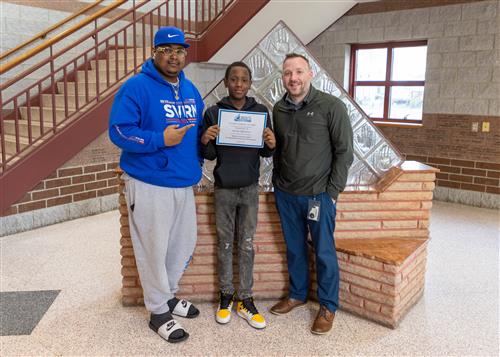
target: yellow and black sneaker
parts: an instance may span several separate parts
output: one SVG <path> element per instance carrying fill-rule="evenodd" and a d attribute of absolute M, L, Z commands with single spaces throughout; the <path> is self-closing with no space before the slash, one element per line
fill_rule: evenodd
<path fill-rule="evenodd" d="M 249 297 L 238 302 L 237 309 L 237 314 L 241 317 L 245 319 L 251 326 L 257 329 L 262 329 L 266 327 L 266 322 L 264 318 L 258 311 L 254 304 L 253 297 Z"/>
<path fill-rule="evenodd" d="M 221 324 L 225 324 L 229 322 L 231 318 L 231 312 L 233 304 L 234 296 L 234 294 L 226 294 L 222 292 L 220 292 L 220 296 L 219 305 L 216 314 L 216 321 Z"/>

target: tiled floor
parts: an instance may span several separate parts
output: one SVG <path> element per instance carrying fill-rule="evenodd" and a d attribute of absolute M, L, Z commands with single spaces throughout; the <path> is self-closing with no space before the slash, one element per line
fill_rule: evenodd
<path fill-rule="evenodd" d="M 59 290 L 39 290 L 37 291 L 0 291 L 0 314 L 1 318 L 0 329 L 0 336 L 25 335 L 30 335 L 48 309 L 52 304 L 59 293 Z"/>
<path fill-rule="evenodd" d="M 147 314 L 143 307 L 125 308 L 120 303 L 119 214 L 115 211 L 1 238 L 1 272 L 0 291 L 60 290 L 59 294 L 30 336 L 0 336 L 0 355 L 187 355 L 461 355 L 499 356 L 499 211 L 435 202 L 432 212 L 426 288 L 424 296 L 409 313 L 395 331 L 341 311 L 337 314 L 333 332 L 327 336 L 314 336 L 308 331 L 317 307 L 313 302 L 287 316 L 275 316 L 267 312 L 273 301 L 258 301 L 257 305 L 266 316 L 269 326 L 263 331 L 253 330 L 238 316 L 227 326 L 218 326 L 213 317 L 215 305 L 210 303 L 199 304 L 202 314 L 195 320 L 180 320 L 192 336 L 188 341 L 174 346 L 165 342 L 147 327 Z"/>

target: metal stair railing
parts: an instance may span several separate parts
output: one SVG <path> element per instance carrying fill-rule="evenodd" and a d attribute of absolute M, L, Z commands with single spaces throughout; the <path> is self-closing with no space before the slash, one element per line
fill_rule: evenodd
<path fill-rule="evenodd" d="M 94 2 L 84 7 L 67 17 L 46 29 L 37 34 L 33 36 L 29 39 L 18 45 L 0 54 L 0 60 L 3 60 L 8 57 L 14 55 L 26 47 L 30 45 L 39 40 L 44 40 L 47 36 L 49 34 L 59 29 L 63 26 L 97 6 L 105 0 L 95 0 Z M 20 55 L 11 64 L 12 67 L 24 60 Z M 2 66 L 0 73 L 4 73 L 9 68 Z"/>
<path fill-rule="evenodd" d="M 39 46 L 49 50 L 49 56 L 7 81 L 0 86 L 0 104 L 1 108 L 0 123 L 0 176 L 13 169 L 20 160 L 38 147 L 43 141 L 59 132 L 72 121 L 110 96 L 125 79 L 138 71 L 142 63 L 150 56 L 152 39 L 155 32 L 160 26 L 173 25 L 184 29 L 187 39 L 196 40 L 231 6 L 234 0 L 208 0 L 198 1 L 166 0 L 157 5 L 149 0 L 145 0 L 139 3 L 133 0 L 129 9 L 100 26 L 98 16 L 83 21 L 75 26 L 80 28 L 92 22 L 94 30 L 61 49 L 61 41 L 72 33 L 76 32 L 78 28 L 67 29 L 65 36 L 56 36 L 57 42 L 52 39 Z M 21 80 L 34 75 L 43 71 L 41 78 L 11 96 L 6 95 Z M 120 5 L 125 1 L 121 0 L 114 3 Z M 113 31 L 112 26 L 120 28 Z"/>

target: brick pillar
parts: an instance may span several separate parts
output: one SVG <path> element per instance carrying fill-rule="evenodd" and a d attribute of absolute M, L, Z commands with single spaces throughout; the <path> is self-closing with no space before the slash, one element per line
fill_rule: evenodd
<path fill-rule="evenodd" d="M 125 306 L 143 305 L 143 293 L 135 261 L 130 234 L 127 205 L 123 191 L 124 189 L 124 182 L 121 178 L 121 171 L 118 171 L 119 181 L 119 210 L 121 215 L 120 218 L 120 231 L 121 235 L 120 244 L 121 248 L 120 253 L 122 257 L 121 262 L 122 267 L 121 271 L 122 277 L 122 304 Z"/>

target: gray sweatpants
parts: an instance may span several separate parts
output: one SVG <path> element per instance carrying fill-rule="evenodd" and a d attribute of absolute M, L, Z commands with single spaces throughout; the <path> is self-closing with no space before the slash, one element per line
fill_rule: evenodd
<path fill-rule="evenodd" d="M 179 290 L 178 283 L 191 259 L 196 244 L 197 234 L 196 213 L 192 187 L 182 188 L 171 188 L 156 186 L 142 182 L 124 174 L 123 179 L 125 183 L 125 195 L 128 206 L 130 232 L 137 266 L 143 290 L 145 307 L 153 314 L 160 314 L 170 311 L 167 302 Z"/>

